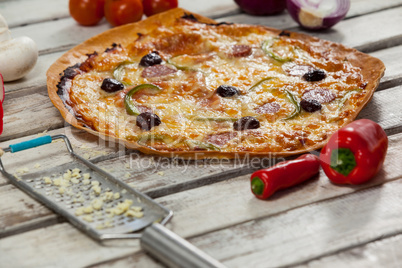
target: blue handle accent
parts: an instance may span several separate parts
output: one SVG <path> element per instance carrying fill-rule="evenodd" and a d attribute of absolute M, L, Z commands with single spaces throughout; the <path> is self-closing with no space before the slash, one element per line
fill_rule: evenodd
<path fill-rule="evenodd" d="M 11 153 L 12 153 L 28 149 L 40 146 L 46 144 L 48 144 L 52 142 L 52 140 L 51 136 L 47 135 L 45 136 L 44 136 L 30 140 L 15 144 L 9 146 L 10 148 Z"/>

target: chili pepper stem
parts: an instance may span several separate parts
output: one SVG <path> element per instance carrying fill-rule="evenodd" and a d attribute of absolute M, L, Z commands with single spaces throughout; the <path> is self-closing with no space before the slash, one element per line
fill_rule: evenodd
<path fill-rule="evenodd" d="M 355 157 L 353 153 L 350 149 L 346 148 L 338 148 L 340 149 L 336 149 L 331 152 L 331 163 L 330 165 L 332 169 L 345 176 L 348 176 L 356 166 L 356 161 Z"/>
<path fill-rule="evenodd" d="M 251 188 L 252 192 L 256 195 L 261 195 L 263 193 L 265 185 L 263 181 L 258 177 L 253 177 L 251 183 Z"/>

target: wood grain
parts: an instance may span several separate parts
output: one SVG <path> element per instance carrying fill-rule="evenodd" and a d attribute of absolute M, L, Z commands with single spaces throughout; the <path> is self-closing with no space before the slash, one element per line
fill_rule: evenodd
<path fill-rule="evenodd" d="M 380 58 L 384 63 L 386 67 L 385 75 L 381 80 L 381 82 L 377 90 L 380 90 L 396 86 L 402 84 L 402 78 L 401 74 L 402 66 L 402 61 L 398 60 L 397 55 L 401 55 L 402 51 L 402 45 L 393 47 L 377 51 L 369 54 L 375 57 Z"/>
<path fill-rule="evenodd" d="M 294 31 L 303 32 L 319 38 L 336 42 L 341 43 L 347 46 L 352 47 L 364 52 L 370 52 L 402 44 L 402 35 L 399 25 L 402 25 L 402 18 L 400 15 L 402 11 L 402 7 L 400 7 L 378 12 L 341 21 L 332 28 L 326 31 L 316 32 L 302 30 L 289 16 L 281 15 L 266 17 L 256 17 L 243 14 L 222 18 L 218 20 L 239 23 L 254 24 L 258 24 L 281 29 L 288 29 Z M 392 20 L 388 19 L 392 16 Z"/>
<path fill-rule="evenodd" d="M 251 161 L 228 161 L 222 164 L 217 162 L 206 161 L 193 161 L 181 162 L 177 159 L 171 159 L 160 157 L 147 156 L 135 151 L 131 151 L 125 156 L 124 149 L 114 144 L 108 144 L 108 150 L 103 149 L 103 141 L 92 135 L 70 128 L 49 132 L 49 134 L 64 133 L 69 135 L 78 153 L 85 155 L 90 153 L 94 156 L 113 156 L 120 155 L 120 157 L 96 163 L 100 166 L 137 189 L 144 192 L 152 197 L 157 197 L 171 194 L 229 179 L 240 175 L 250 173 L 261 166 L 257 165 L 250 166 Z M 368 118 L 380 123 L 387 132 L 400 132 L 402 128 L 402 107 L 394 103 L 395 98 L 402 98 L 402 92 L 401 87 L 395 88 L 375 93 L 373 99 L 359 117 Z M 50 167 L 68 162 L 70 159 L 67 154 L 63 143 L 58 143 L 54 145 L 47 145 L 46 154 L 37 155 L 35 151 L 28 154 L 7 156 L 4 161 L 8 163 L 12 172 L 22 167 L 26 167 L 30 170 L 35 171 L 34 165 L 40 162 L 42 167 Z M 18 232 L 20 225 L 12 226 L 12 232 Z M 82 148 L 84 143 L 92 150 Z M 265 161 L 261 164 L 267 165 L 274 163 Z M 0 228 L 8 225 L 0 222 Z M 1 175 L 0 184 L 2 179 L 5 184 L 5 180 Z M 14 209 L 20 213 L 24 213 L 16 208 Z M 25 226 L 27 222 L 20 222 Z M 8 235 L 9 231 L 3 235 Z M 76 132 L 70 134 L 70 131 Z M 36 218 L 35 214 L 32 219 Z"/>
<path fill-rule="evenodd" d="M 1 143 L 1 147 L 5 148 L 12 144 L 18 143 L 39 137 L 45 135 L 55 135 L 62 134 L 66 135 L 69 139 L 75 152 L 85 158 L 95 162 L 103 161 L 109 158 L 117 158 L 120 156 L 124 156 L 126 152 L 125 148 L 121 145 L 99 139 L 99 138 L 82 131 L 69 127 L 67 127 L 58 129 L 7 141 Z M 40 147 L 12 154 L 8 153 L 2 156 L 3 163 L 8 172 L 12 174 L 17 173 L 19 169 L 28 169 L 28 171 L 33 172 L 42 170 L 64 164 L 70 162 L 72 158 L 68 155 L 65 143 L 61 140 L 56 140 L 50 144 L 44 145 Z M 7 180 L 4 176 L 0 175 L 0 185 L 7 184 Z"/>
<path fill-rule="evenodd" d="M 28 36 L 36 42 L 40 55 L 62 51 L 65 51 L 82 42 L 95 35 L 105 31 L 111 27 L 105 20 L 101 21 L 97 26 L 89 27 L 83 27 L 76 23 L 70 16 L 66 18 L 54 21 L 46 21 L 42 23 L 30 24 L 26 26 L 14 28 L 12 32 L 13 37 L 26 36 L 29 32 Z"/>
<path fill-rule="evenodd" d="M 361 246 L 346 250 L 336 254 L 313 260 L 301 265 L 295 267 L 300 268 L 304 268 L 308 267 L 312 268 L 325 267 L 331 268 L 344 267 L 360 267 L 371 268 L 384 267 L 395 268 L 400 267 L 400 261 L 402 257 L 401 251 L 399 250 L 402 245 L 402 235 L 397 235 L 389 238 L 380 239 L 376 241 Z"/>
<path fill-rule="evenodd" d="M 70 17 L 68 5 L 69 1 L 67 0 L 54 0 L 50 1 L 46 0 L 11 0 L 9 1 L 0 1 L 0 9 L 1 13 L 5 18 L 8 24 L 11 29 L 21 26 L 49 21 L 57 20 Z M 207 15 L 211 17 L 217 17 L 239 12 L 239 9 L 233 0 L 221 0 L 218 2 L 214 0 L 180 0 L 179 6 L 183 8 L 203 15 Z M 142 19 L 146 19 L 145 15 Z"/>
<path fill-rule="evenodd" d="M 54 0 L 50 1 L 46 0 L 13 0 L 11 1 L 4 1 L 0 2 L 0 9 L 1 13 L 6 20 L 10 29 L 13 30 L 13 28 L 20 26 L 24 26 L 28 24 L 31 24 L 63 18 L 69 17 L 68 6 L 68 1 L 64 0 Z"/>
<path fill-rule="evenodd" d="M 331 184 L 322 172 L 319 178 L 299 186 L 278 193 L 268 201 L 257 200 L 249 191 L 249 176 L 243 176 L 230 180 L 155 199 L 174 211 L 175 215 L 167 227 L 183 237 L 190 237 L 190 241 L 214 257 L 224 262 L 230 267 L 245 267 L 250 260 L 262 260 L 254 265 L 270 263 L 274 266 L 283 265 L 318 257 L 322 254 L 328 254 L 343 249 L 349 245 L 357 245 L 397 231 L 402 233 L 402 228 L 399 224 L 402 216 L 398 212 L 402 205 L 400 192 L 402 188 L 401 172 L 402 168 L 397 158 L 402 148 L 402 134 L 390 137 L 390 146 L 383 170 L 370 183 L 352 187 L 342 187 Z M 59 224 L 46 228 L 46 237 L 39 236 L 44 229 L 36 230 L 8 237 L 0 240 L 0 251 L 7 252 L 3 263 L 7 264 L 16 258 L 16 254 L 31 255 L 32 238 L 36 237 L 36 250 L 42 252 L 46 248 L 53 248 L 55 241 L 62 240 L 72 256 L 81 256 L 74 265 L 79 266 L 83 263 L 94 263 L 127 256 L 139 251 L 138 247 L 116 251 L 114 247 L 107 253 L 100 256 L 96 253 L 101 247 L 79 232 L 73 232 L 74 228 L 68 224 Z M 64 257 L 63 251 L 55 252 L 51 250 L 31 261 L 44 265 L 61 262 Z M 27 247 L 22 249 L 17 246 L 21 240 L 26 240 Z M 290 256 L 284 258 L 284 252 L 290 252 Z M 79 252 L 90 252 L 84 256 Z M 70 238 L 63 237 L 67 232 Z M 308 243 L 313 240 L 316 244 Z"/>
<path fill-rule="evenodd" d="M 0 137 L 0 148 L 39 135 L 65 133 L 71 138 L 74 148 L 78 153 L 94 160 L 100 166 L 145 192 L 176 212 L 168 227 L 229 267 L 271 267 L 295 265 L 299 268 L 310 267 L 400 267 L 402 236 L 401 217 L 402 203 L 402 169 L 400 162 L 402 147 L 402 109 L 399 101 L 402 97 L 402 63 L 398 57 L 402 52 L 402 34 L 400 30 L 402 23 L 402 0 L 354 0 L 346 19 L 327 32 L 309 32 L 309 34 L 357 48 L 381 59 L 385 63 L 387 70 L 373 99 L 358 118 L 369 118 L 379 123 L 385 128 L 390 139 L 390 146 L 384 168 L 376 178 L 368 184 L 352 187 L 342 187 L 331 184 L 322 172 L 319 177 L 299 186 L 278 193 L 267 202 L 256 200 L 249 191 L 249 175 L 238 176 L 251 171 L 241 166 L 234 166 L 231 161 L 222 166 L 198 161 L 187 163 L 142 155 L 132 150 L 127 150 L 112 142 L 106 143 L 93 136 L 66 125 L 46 96 L 45 73 L 48 67 L 69 48 L 110 27 L 105 20 L 95 27 L 82 27 L 69 17 L 66 0 L 0 0 L 0 11 L 11 27 L 13 37 L 27 35 L 38 43 L 41 55 L 33 71 L 21 80 L 6 84 L 5 116 L 5 131 Z M 99 268 L 132 267 L 162 267 L 140 249 L 136 240 L 129 246 L 103 246 L 93 241 L 40 204 L 8 183 L 4 177 L 0 176 L 0 260 L 1 267 L 95 267 Z M 261 24 L 298 31 L 302 31 L 286 12 L 275 16 L 265 17 L 248 16 L 239 10 L 233 0 L 180 0 L 180 6 L 193 12 L 227 21 Z M 55 143 L 37 150 L 1 157 L 13 173 L 24 166 L 35 171 L 68 161 L 63 143 Z"/>
<path fill-rule="evenodd" d="M 36 93 L 31 95 L 5 101 L 3 104 L 4 113 L 4 117 L 3 121 L 5 126 L 3 133 L 0 137 L 0 141 L 18 138 L 23 136 L 30 135 L 65 126 L 65 122 L 60 116 L 58 112 L 49 101 L 47 96 L 44 96 Z"/>
<path fill-rule="evenodd" d="M 370 242 L 377 239 L 402 233 L 402 229 L 400 225 L 401 216 L 398 212 L 401 208 L 401 197 L 399 193 L 402 189 L 402 182 L 398 180 L 384 185 L 335 199 L 317 203 L 273 217 L 255 220 L 229 228 L 202 236 L 191 241 L 197 246 L 206 249 L 207 253 L 218 253 L 215 257 L 223 261 L 229 267 L 274 267 L 292 265 L 320 256 L 336 253 L 341 250 Z"/>

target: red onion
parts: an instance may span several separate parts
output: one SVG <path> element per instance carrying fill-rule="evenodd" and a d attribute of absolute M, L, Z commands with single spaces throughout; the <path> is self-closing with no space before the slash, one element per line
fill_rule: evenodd
<path fill-rule="evenodd" d="M 286 0 L 235 0 L 235 1 L 242 10 L 249 14 L 254 15 L 269 15 L 281 12 L 286 8 Z"/>
<path fill-rule="evenodd" d="M 350 0 L 287 0 L 287 7 L 288 11 L 294 20 L 301 26 L 308 29 L 315 30 L 326 29 L 331 27 L 344 18 L 350 7 Z"/>

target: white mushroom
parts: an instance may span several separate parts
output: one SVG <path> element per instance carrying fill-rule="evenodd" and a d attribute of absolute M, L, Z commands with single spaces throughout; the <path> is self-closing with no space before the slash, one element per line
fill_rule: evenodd
<path fill-rule="evenodd" d="M 2 75 L 5 82 L 9 81 L 13 81 L 21 78 L 25 76 L 35 65 L 37 61 L 38 55 L 38 50 L 35 42 L 30 38 L 25 36 L 12 39 L 10 35 L 10 31 L 8 30 L 8 26 L 4 18 L 0 15 L 0 72 Z"/>

